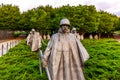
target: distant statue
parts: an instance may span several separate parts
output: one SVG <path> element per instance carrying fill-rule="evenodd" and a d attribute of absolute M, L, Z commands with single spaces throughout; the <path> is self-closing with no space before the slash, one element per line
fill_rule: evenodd
<path fill-rule="evenodd" d="M 80 40 L 80 36 L 77 32 L 75 27 L 73 27 L 71 31 L 71 33 L 73 33 L 76 38 Z"/>
<path fill-rule="evenodd" d="M 93 37 L 91 33 L 89 36 L 89 39 L 93 39 Z"/>
<path fill-rule="evenodd" d="M 98 36 L 97 33 L 94 37 L 94 39 L 98 39 Z"/>
<path fill-rule="evenodd" d="M 84 36 L 82 35 L 80 35 L 80 40 L 83 40 L 84 38 Z"/>
<path fill-rule="evenodd" d="M 31 45 L 30 42 L 30 37 L 32 32 L 30 30 L 30 32 L 27 37 L 26 40 L 27 45 L 31 46 L 29 45 Z"/>
<path fill-rule="evenodd" d="M 29 36 L 28 39 L 29 42 L 26 43 L 31 47 L 31 51 L 37 51 L 40 47 L 41 49 L 42 43 L 41 44 L 42 41 L 42 36 L 41 38 L 39 32 L 36 32 L 35 29 L 32 29 L 30 33 L 31 34 L 27 36 Z"/>
<path fill-rule="evenodd" d="M 49 72 L 50 74 L 51 80 L 85 80 L 83 72 L 84 64 L 85 61 L 89 59 L 89 55 L 84 47 L 80 41 L 71 33 L 70 32 L 70 23 L 68 19 L 66 18 L 65 18 L 60 21 L 60 29 L 59 27 L 58 33 L 52 35 L 51 39 L 50 40 L 44 53 L 44 59 L 42 60 L 44 67 L 48 67 Z"/>
<path fill-rule="evenodd" d="M 50 35 L 48 33 L 46 36 L 47 40 L 50 40 Z"/>
<path fill-rule="evenodd" d="M 44 41 L 45 40 L 47 39 L 45 33 L 43 36 Z"/>

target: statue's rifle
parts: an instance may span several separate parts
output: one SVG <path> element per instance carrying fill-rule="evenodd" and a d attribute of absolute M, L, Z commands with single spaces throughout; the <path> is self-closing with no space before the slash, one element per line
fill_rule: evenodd
<path fill-rule="evenodd" d="M 50 71 L 49 73 L 48 67 L 45 67 L 46 72 L 49 80 L 51 80 Z M 44 61 L 44 55 L 42 54 L 42 50 L 39 50 L 39 54 L 41 59 L 41 63 L 43 59 Z M 41 66 L 40 70 L 40 73 L 42 73 L 42 68 L 40 63 L 40 68 Z"/>

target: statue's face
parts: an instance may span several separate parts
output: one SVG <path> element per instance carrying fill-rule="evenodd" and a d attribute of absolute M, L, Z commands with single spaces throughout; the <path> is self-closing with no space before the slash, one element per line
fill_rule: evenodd
<path fill-rule="evenodd" d="M 76 30 L 73 30 L 73 33 L 76 33 Z"/>
<path fill-rule="evenodd" d="M 69 25 L 64 24 L 62 25 L 61 26 L 63 33 L 67 33 L 69 29 Z"/>
<path fill-rule="evenodd" d="M 36 31 L 32 31 L 32 34 L 36 33 L 34 32 Z"/>

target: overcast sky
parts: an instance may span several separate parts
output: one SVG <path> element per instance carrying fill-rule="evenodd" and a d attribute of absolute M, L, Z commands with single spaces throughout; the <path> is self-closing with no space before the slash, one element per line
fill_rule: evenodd
<path fill-rule="evenodd" d="M 46 6 L 44 5 L 48 5 L 48 4 L 53 6 L 54 7 L 58 7 L 63 5 L 67 5 L 68 4 L 72 6 L 73 5 L 80 5 L 78 4 L 85 5 L 92 5 L 90 4 L 95 5 L 96 9 L 99 10 L 103 10 L 117 15 L 120 16 L 120 0 L 0 0 L 0 4 L 4 3 L 2 4 L 8 4 L 17 5 L 20 9 L 21 12 L 26 11 L 29 9 L 35 8 L 41 5 Z"/>

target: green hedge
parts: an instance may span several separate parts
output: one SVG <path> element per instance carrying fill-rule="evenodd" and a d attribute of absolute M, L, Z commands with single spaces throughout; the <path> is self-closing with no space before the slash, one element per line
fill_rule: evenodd
<path fill-rule="evenodd" d="M 19 37 L 21 35 L 26 35 L 27 33 L 28 32 L 20 31 L 15 31 L 13 34 L 14 37 Z"/>

